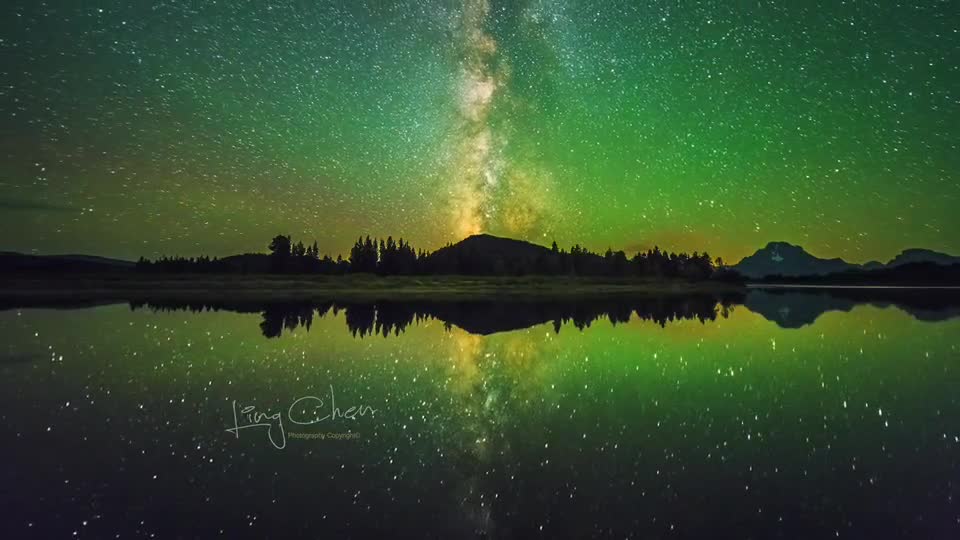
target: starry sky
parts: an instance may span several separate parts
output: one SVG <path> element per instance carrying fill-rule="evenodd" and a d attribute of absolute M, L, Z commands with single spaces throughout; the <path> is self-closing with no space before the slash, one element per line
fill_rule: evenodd
<path fill-rule="evenodd" d="M 44 253 L 78 252 L 129 258 L 264 251 L 271 236 L 282 232 L 319 245 L 322 252 L 345 253 L 359 234 L 412 238 L 415 246 L 431 249 L 478 232 L 592 248 L 704 250 L 734 261 L 775 240 L 800 244 L 817 256 L 886 261 L 908 246 L 960 252 L 960 25 L 950 2 L 699 2 L 542 0 L 292 1 L 250 0 L 66 1 L 12 0 L 0 25 L 0 249 Z"/>

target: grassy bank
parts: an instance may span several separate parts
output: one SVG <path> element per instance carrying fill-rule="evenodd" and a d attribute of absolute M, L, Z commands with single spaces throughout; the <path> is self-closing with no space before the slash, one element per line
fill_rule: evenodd
<path fill-rule="evenodd" d="M 707 281 L 697 282 L 627 278 L 589 278 L 546 276 L 504 277 L 432 276 L 393 276 L 383 277 L 371 275 L 322 276 L 310 275 L 145 275 L 118 274 L 114 275 L 81 275 L 65 277 L 24 276 L 5 279 L 0 287 L 0 297 L 7 300 L 26 299 L 63 299 L 96 301 L 127 300 L 134 298 L 160 298 L 174 300 L 289 300 L 354 299 L 363 300 L 394 299 L 443 300 L 513 297 L 550 298 L 588 297 L 618 295 L 650 295 L 735 292 L 744 290 L 741 285 Z"/>

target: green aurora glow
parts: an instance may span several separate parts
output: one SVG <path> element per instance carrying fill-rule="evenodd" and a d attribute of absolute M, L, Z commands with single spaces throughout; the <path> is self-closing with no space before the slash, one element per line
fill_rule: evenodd
<path fill-rule="evenodd" d="M 477 230 L 538 241 L 636 250 L 657 244 L 675 250 L 704 250 L 734 261 L 774 239 L 798 243 L 818 256 L 887 260 L 907 246 L 960 252 L 960 148 L 960 29 L 949 2 L 734 2 L 576 1 L 422 0 L 418 1 L 42 2 L 14 0 L 0 24 L 0 156 L 1 249 L 47 253 L 80 252 L 123 257 L 263 251 L 270 236 L 281 232 L 319 243 L 323 252 L 344 253 L 359 234 L 404 236 L 429 249 Z"/>

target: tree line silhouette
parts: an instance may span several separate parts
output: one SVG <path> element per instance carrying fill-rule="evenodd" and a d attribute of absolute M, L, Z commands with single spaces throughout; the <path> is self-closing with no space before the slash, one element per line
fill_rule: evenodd
<path fill-rule="evenodd" d="M 136 266 L 137 271 L 164 273 L 271 273 L 335 275 L 354 274 L 375 274 L 384 276 L 425 275 L 471 275 L 504 276 L 547 275 L 631 277 L 636 276 L 679 278 L 694 280 L 715 279 L 733 281 L 741 279 L 736 272 L 726 267 L 721 257 L 713 260 L 707 252 L 679 253 L 663 251 L 658 247 L 637 253 L 629 259 L 625 252 L 608 249 L 602 254 L 593 252 L 577 243 L 569 251 L 559 248 L 556 242 L 549 248 L 512 240 L 499 239 L 495 241 L 514 243 L 505 250 L 500 246 L 451 244 L 432 252 L 417 250 L 405 239 L 360 237 L 351 248 L 348 259 L 320 254 L 316 240 L 308 247 L 300 241 L 294 243 L 290 235 L 277 235 L 268 245 L 269 254 L 246 254 L 222 258 L 198 257 L 162 257 L 152 261 L 141 257 Z"/>

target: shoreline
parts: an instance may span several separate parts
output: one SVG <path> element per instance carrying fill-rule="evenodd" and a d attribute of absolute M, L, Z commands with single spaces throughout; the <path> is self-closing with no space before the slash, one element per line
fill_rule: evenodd
<path fill-rule="evenodd" d="M 746 289 L 763 289 L 767 288 L 772 289 L 891 289 L 895 290 L 899 289 L 904 290 L 960 290 L 960 286 L 954 285 L 887 285 L 879 284 L 875 285 L 865 284 L 860 285 L 848 284 L 791 284 L 787 283 L 783 284 L 777 283 L 745 283 Z"/>
<path fill-rule="evenodd" d="M 506 277 L 466 276 L 393 276 L 359 275 L 333 276 L 258 274 L 228 274 L 140 275 L 118 274 L 119 275 L 23 276 L 10 277 L 0 284 L 0 300 L 8 302 L 19 300 L 122 301 L 148 299 L 199 301 L 209 300 L 284 301 L 343 300 L 393 300 L 530 299 L 559 299 L 619 296 L 653 296 L 699 294 L 742 294 L 747 290 L 743 284 L 708 281 L 660 280 L 629 278 L 536 276 Z"/>

